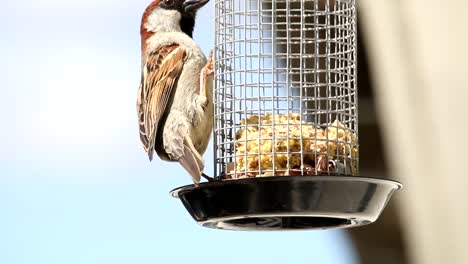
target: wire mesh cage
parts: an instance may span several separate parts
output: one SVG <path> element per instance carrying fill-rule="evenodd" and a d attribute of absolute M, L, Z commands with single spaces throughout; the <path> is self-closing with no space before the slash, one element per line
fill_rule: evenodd
<path fill-rule="evenodd" d="M 355 0 L 216 0 L 215 5 L 215 131 L 215 160 L 217 177 L 224 179 L 269 176 L 296 175 L 358 175 L 357 98 L 356 75 L 356 18 Z"/>

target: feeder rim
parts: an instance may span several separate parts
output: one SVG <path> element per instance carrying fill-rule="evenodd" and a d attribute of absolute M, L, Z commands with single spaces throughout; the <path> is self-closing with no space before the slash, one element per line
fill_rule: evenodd
<path fill-rule="evenodd" d="M 372 183 L 381 184 L 387 184 L 395 186 L 395 191 L 403 188 L 403 184 L 395 180 L 378 178 L 374 177 L 350 176 L 325 176 L 278 176 L 258 177 L 238 179 L 228 179 L 220 181 L 208 182 L 203 182 L 198 185 L 192 184 L 181 186 L 174 189 L 169 192 L 171 196 L 178 199 L 180 194 L 196 189 L 212 187 L 218 185 L 236 184 L 243 183 L 251 183 L 257 181 L 274 181 L 283 180 L 286 178 L 296 178 L 296 180 L 309 180 L 332 181 L 352 181 Z"/>

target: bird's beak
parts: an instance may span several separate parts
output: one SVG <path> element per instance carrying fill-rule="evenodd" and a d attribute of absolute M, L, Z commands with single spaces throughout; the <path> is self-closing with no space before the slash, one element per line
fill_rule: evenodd
<path fill-rule="evenodd" d="M 182 6 L 184 10 L 184 12 L 188 13 L 192 13 L 195 12 L 209 2 L 209 0 L 187 0 L 183 2 Z"/>

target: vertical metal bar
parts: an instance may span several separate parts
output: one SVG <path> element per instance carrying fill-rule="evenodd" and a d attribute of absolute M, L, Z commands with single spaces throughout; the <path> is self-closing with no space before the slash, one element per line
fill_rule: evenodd
<path fill-rule="evenodd" d="M 348 6 L 346 2 L 340 2 L 340 28 L 343 34 L 341 40 L 342 44 L 342 48 L 340 56 L 340 74 L 342 77 L 342 83 L 339 88 L 341 101 L 340 106 L 341 110 L 337 116 L 338 116 L 341 121 L 345 121 L 346 115 L 343 114 L 346 108 L 346 102 L 349 102 L 348 96 L 352 92 L 349 86 L 349 75 L 347 74 L 347 70 L 349 66 L 348 53 L 349 55 L 349 47 L 347 39 L 349 38 L 349 32 L 346 26 L 348 22 L 347 12 Z M 348 160 L 344 159 L 344 165 L 347 169 L 347 161 Z M 339 148 L 337 148 L 336 155 L 339 156 Z M 336 140 L 338 145 L 338 138 L 337 140 Z M 346 169 L 344 173 L 347 173 Z"/>
<path fill-rule="evenodd" d="M 262 112 L 260 107 L 260 103 L 263 100 L 260 95 L 260 87 L 262 87 L 262 95 L 265 96 L 265 89 L 263 85 L 261 85 L 261 80 L 260 75 L 263 79 L 263 73 L 260 71 L 264 62 L 262 56 L 263 43 L 262 42 L 263 36 L 262 25 L 261 27 L 262 19 L 262 6 L 261 1 L 263 0 L 257 0 L 257 17 L 258 15 L 257 24 L 258 39 L 257 41 L 258 49 L 257 60 L 258 58 L 257 75 L 257 87 L 259 90 L 258 100 L 259 104 L 259 109 L 258 114 L 259 118 L 258 121 L 258 136 L 260 139 L 261 135 L 261 118 Z M 260 167 L 259 170 L 261 171 Z M 261 161 L 260 164 L 261 166 Z"/>
<path fill-rule="evenodd" d="M 272 138 L 273 138 L 272 142 L 273 146 L 276 142 L 275 135 L 276 137 L 276 127 L 275 120 L 277 113 L 275 107 L 275 95 L 276 85 L 275 81 L 276 67 L 276 35 L 274 31 L 276 22 L 276 16 L 275 12 L 276 8 L 276 0 L 272 0 L 271 7 L 271 50 L 271 90 L 272 94 L 271 98 L 272 102 L 272 118 L 273 116 L 272 123 Z M 276 160 L 277 159 L 273 158 L 272 163 L 274 176 L 276 174 Z M 272 148 L 273 157 L 277 156 L 275 147 Z"/>
<path fill-rule="evenodd" d="M 290 24 L 291 14 L 290 1 L 286 0 L 286 10 L 285 14 L 286 18 L 286 52 L 287 56 L 286 61 L 286 87 L 287 113 L 286 113 L 289 118 L 290 114 L 290 106 L 294 107 L 293 102 L 291 102 L 290 92 L 291 86 L 290 74 L 291 70 L 290 68 L 291 52 L 290 47 L 292 40 L 291 41 Z M 291 169 L 290 162 L 290 144 L 287 144 L 286 150 L 287 154 L 287 163 L 286 167 Z M 288 140 L 290 137 L 290 121 L 288 117 L 287 126 L 287 131 L 286 136 Z"/>
<path fill-rule="evenodd" d="M 321 102 L 320 99 L 320 81 L 319 77 L 320 73 L 320 60 L 319 53 L 320 55 L 319 45 L 320 41 L 319 32 L 319 19 L 318 21 L 319 11 L 318 0 L 314 1 L 313 13 L 314 17 L 314 59 L 314 66 L 315 92 L 314 96 L 315 104 L 315 124 L 314 122 L 315 131 L 314 142 L 315 140 L 314 156 L 316 160 L 318 154 L 317 145 L 321 142 L 317 139 L 318 131 L 317 127 L 320 123 Z M 316 165 L 313 172 L 317 175 L 318 174 Z"/>
<path fill-rule="evenodd" d="M 354 117 L 353 111 L 351 105 L 354 101 L 352 96 L 355 92 L 354 85 L 353 86 L 354 80 L 353 73 L 354 69 L 355 65 L 352 54 L 355 48 L 353 44 L 353 37 L 354 33 L 352 33 L 354 30 L 352 25 L 353 19 L 348 16 L 352 14 L 351 7 L 351 1 L 346 6 L 346 20 L 345 27 L 348 33 L 348 37 L 346 41 L 348 48 L 347 53 L 347 66 L 348 84 L 346 96 L 347 97 L 346 102 L 349 106 L 347 108 L 343 108 L 342 112 L 343 116 L 347 117 L 347 126 L 345 127 L 346 131 L 352 130 Z M 345 158 L 345 163 L 346 167 L 351 166 L 354 164 L 351 157 L 350 159 Z M 346 151 L 346 142 L 344 148 Z"/>
<path fill-rule="evenodd" d="M 231 38 L 225 41 L 230 43 L 229 55 L 229 61 L 231 65 L 231 68 L 225 70 L 229 71 L 231 82 L 228 87 L 226 84 L 226 91 L 229 87 L 231 94 L 231 101 L 230 105 L 231 107 L 226 110 L 230 112 L 230 128 L 226 127 L 227 131 L 228 129 L 233 136 L 231 136 L 228 141 L 226 138 L 226 144 L 230 145 L 229 152 L 224 152 L 226 165 L 231 162 L 237 163 L 237 158 L 236 153 L 237 145 L 235 142 L 235 131 L 237 127 L 236 119 L 237 109 L 237 92 L 236 94 L 237 85 L 236 87 L 237 77 L 235 71 L 236 66 L 235 61 L 235 32 L 234 23 L 235 18 L 234 11 L 235 13 L 234 0 L 229 0 L 229 11 L 226 15 L 229 21 L 226 27 L 230 29 L 230 34 Z M 234 178 L 237 172 L 235 169 L 234 174 Z"/>
<path fill-rule="evenodd" d="M 304 67 L 303 62 L 303 58 L 304 58 L 303 54 L 305 47 L 305 45 L 303 41 L 305 28 L 304 25 L 304 9 L 305 7 L 304 0 L 300 1 L 300 11 L 301 15 L 300 20 L 300 36 L 301 42 L 300 40 L 299 57 L 299 75 L 300 73 L 299 80 L 300 93 L 299 97 L 300 99 L 299 112 L 300 120 L 303 120 L 304 115 L 303 110 L 304 94 L 303 96 L 304 84 L 304 73 L 303 69 Z M 301 175 L 304 175 L 304 146 L 303 131 L 302 122 L 300 122 L 299 127 L 300 134 L 299 138 L 300 146 L 300 165 Z"/>
<path fill-rule="evenodd" d="M 242 34 L 240 31 L 237 35 L 238 37 L 237 42 L 241 41 L 244 45 L 244 52 L 238 55 L 239 60 L 244 60 L 244 64 L 240 63 L 240 67 L 235 67 L 239 72 L 240 76 L 243 76 L 243 80 L 240 81 L 243 86 L 244 92 L 244 97 L 240 100 L 244 100 L 244 118 L 247 118 L 248 101 L 247 78 L 246 65 L 245 67 L 246 57 L 245 49 L 246 45 L 245 37 L 246 29 L 246 8 L 244 4 L 243 15 L 242 12 L 242 8 L 240 10 L 241 0 L 237 0 L 238 6 L 236 13 L 243 16 L 243 20 L 244 24 Z M 245 158 L 246 162 L 245 171 L 245 176 L 250 171 L 248 165 L 248 154 L 245 150 Z M 246 132 L 245 145 L 246 147 L 249 141 L 248 138 L 248 131 L 249 125 L 245 121 L 245 130 Z M 237 26 L 236 20 L 233 25 Z M 241 20 L 239 17 L 239 22 Z"/>
<path fill-rule="evenodd" d="M 358 92 L 357 73 L 358 69 L 357 64 L 357 51 L 358 47 L 357 42 L 357 16 L 356 5 L 355 0 L 350 1 L 352 12 L 350 16 L 353 20 L 352 24 L 353 34 L 353 38 L 351 42 L 353 47 L 353 67 L 354 71 L 353 78 L 353 85 L 352 87 L 354 91 L 354 96 L 351 101 L 354 105 L 354 110 L 350 113 L 354 118 L 354 122 L 350 122 L 353 126 L 354 133 L 356 134 L 356 140 L 358 140 L 358 120 L 359 122 L 358 115 Z M 358 155 L 356 156 L 356 160 L 353 160 L 352 156 L 351 157 L 351 166 L 356 165 L 356 174 L 359 175 L 359 141 L 355 142 Z M 351 144 L 351 155 L 352 153 L 353 144 Z"/>
<path fill-rule="evenodd" d="M 340 87 L 341 85 L 339 79 L 341 76 L 339 72 L 339 61 L 341 60 L 339 52 L 341 45 L 339 42 L 339 35 L 341 31 L 339 27 L 339 23 L 338 18 L 339 15 L 337 6 L 339 6 L 339 1 L 335 1 L 332 9 L 333 17 L 333 23 L 332 21 L 334 37 L 332 40 L 334 45 L 334 52 L 331 53 L 334 57 L 333 70 L 333 79 L 332 81 L 334 85 L 335 107 L 335 119 L 339 119 L 339 113 L 338 113 L 342 98 L 341 99 Z"/>
<path fill-rule="evenodd" d="M 331 69 L 330 65 L 331 63 L 330 58 L 331 60 L 330 43 L 330 33 L 331 35 L 330 26 L 330 15 L 329 0 L 325 0 L 325 25 L 326 29 L 325 36 L 326 52 L 325 50 L 326 61 L 326 65 L 325 69 L 326 73 L 325 77 L 326 93 L 326 103 L 327 107 L 326 112 L 326 121 L 325 119 L 326 124 L 331 124 L 333 109 L 333 101 L 331 89 Z M 330 146 L 327 140 L 327 154 L 329 151 Z M 329 173 L 328 167 L 326 172 Z"/>
<path fill-rule="evenodd" d="M 213 174 L 216 179 L 218 176 L 219 156 L 218 149 L 217 141 L 218 143 L 217 136 L 217 123 L 218 119 L 217 116 L 218 112 L 218 108 L 216 104 L 217 100 L 217 89 L 219 86 L 217 77 L 215 72 L 216 81 L 215 79 L 214 84 L 213 103 L 214 111 L 213 136 Z M 215 39 L 214 48 L 215 46 L 214 53 L 214 60 L 215 68 L 218 68 L 215 66 L 219 63 L 217 59 L 218 58 L 219 46 L 218 48 L 219 41 L 218 36 L 219 38 L 219 31 L 218 27 L 219 23 L 219 0 L 216 0 L 214 4 L 215 8 L 215 21 L 214 25 Z"/>

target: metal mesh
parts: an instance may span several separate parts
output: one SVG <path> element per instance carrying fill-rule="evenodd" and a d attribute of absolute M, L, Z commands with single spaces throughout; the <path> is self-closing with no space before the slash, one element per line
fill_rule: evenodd
<path fill-rule="evenodd" d="M 356 69 L 356 19 L 355 0 L 215 0 L 215 128 L 214 132 L 215 170 L 217 177 L 230 178 L 288 175 L 358 175 L 357 104 Z"/>

